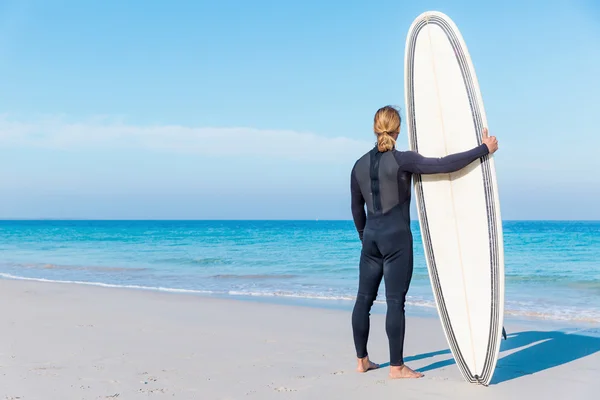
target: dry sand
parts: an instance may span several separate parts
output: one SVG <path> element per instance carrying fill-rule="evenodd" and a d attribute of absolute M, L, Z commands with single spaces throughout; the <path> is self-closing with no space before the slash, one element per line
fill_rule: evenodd
<path fill-rule="evenodd" d="M 448 349 L 437 318 L 408 318 L 407 323 L 406 354 L 407 364 L 424 372 L 426 377 L 418 380 L 391 381 L 387 377 L 387 368 L 363 374 L 356 374 L 349 311 L 289 306 L 153 292 L 53 283 L 0 280 L 0 399 L 44 400 L 95 399 L 315 399 L 511 399 L 597 399 L 600 392 L 600 328 L 588 327 L 568 334 L 533 323 L 506 322 L 510 340 L 505 340 L 492 386 L 486 387 L 471 385 L 463 381 Z M 388 357 L 383 315 L 373 315 L 369 351 L 374 361 L 384 363 Z"/>

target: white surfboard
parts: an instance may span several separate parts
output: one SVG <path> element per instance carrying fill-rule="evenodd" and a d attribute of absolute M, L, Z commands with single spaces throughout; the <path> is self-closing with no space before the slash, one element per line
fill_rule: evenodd
<path fill-rule="evenodd" d="M 503 325 L 504 303 L 504 263 L 502 227 L 494 161 L 492 156 L 485 156 L 457 173 L 414 176 L 415 194 L 427 264 L 436 303 L 446 337 L 453 355 L 462 374 L 468 382 L 489 385 L 497 362 Z M 482 143 L 482 129 L 488 125 L 477 79 L 467 48 L 457 27 L 450 18 L 439 12 L 426 12 L 416 18 L 409 30 L 405 50 L 405 95 L 409 144 L 411 149 L 429 157 L 440 157 L 470 149 Z"/>

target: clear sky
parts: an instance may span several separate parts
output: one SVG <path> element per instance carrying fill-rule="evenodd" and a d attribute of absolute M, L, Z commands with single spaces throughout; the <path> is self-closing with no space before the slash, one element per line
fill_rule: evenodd
<path fill-rule="evenodd" d="M 372 115 L 382 104 L 403 105 L 403 64 L 405 37 L 412 20 L 423 11 L 437 9 L 449 15 L 460 28 L 473 59 L 484 98 L 491 133 L 498 137 L 501 148 L 496 158 L 504 219 L 600 219 L 600 131 L 595 121 L 600 109 L 600 3 L 596 0 L 469 1 L 335 0 L 116 1 L 0 0 L 0 218 L 224 218 L 349 219 L 349 172 L 356 158 L 372 147 Z M 405 134 L 399 140 L 399 148 L 408 148 Z"/>

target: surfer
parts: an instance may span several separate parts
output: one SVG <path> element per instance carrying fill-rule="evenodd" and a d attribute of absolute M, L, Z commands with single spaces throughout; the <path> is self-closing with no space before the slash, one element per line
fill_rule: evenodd
<path fill-rule="evenodd" d="M 377 145 L 356 162 L 351 172 L 351 206 L 353 218 L 362 246 L 359 267 L 359 278 L 358 291 L 352 315 L 353 336 L 358 360 L 358 372 L 366 372 L 380 367 L 369 359 L 367 348 L 370 325 L 370 311 L 377 294 L 382 278 L 384 279 L 387 306 L 386 329 L 389 343 L 390 363 L 390 378 L 419 378 L 424 375 L 404 365 L 403 352 L 405 329 L 404 305 L 413 270 L 413 240 L 410 225 L 410 203 L 412 174 L 434 174 L 455 172 L 465 167 L 478 158 L 494 153 L 498 148 L 496 137 L 490 137 L 484 128 L 482 144 L 470 150 L 438 158 L 429 158 L 412 151 L 396 151 L 395 144 L 400 131 L 401 119 L 398 111 L 393 106 L 386 106 L 377 111 L 374 118 L 374 132 L 377 137 Z"/>

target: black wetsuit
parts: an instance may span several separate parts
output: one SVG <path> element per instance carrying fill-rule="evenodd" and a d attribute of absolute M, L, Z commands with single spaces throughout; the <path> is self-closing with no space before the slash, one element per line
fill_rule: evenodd
<path fill-rule="evenodd" d="M 370 311 L 377 294 L 382 277 L 384 277 L 387 308 L 386 327 L 389 342 L 390 366 L 403 366 L 403 347 L 405 327 L 404 306 L 406 294 L 409 288 L 413 270 L 413 244 L 410 226 L 410 203 L 412 174 L 425 174 L 448 173 L 462 169 L 475 160 L 488 154 L 488 147 L 483 144 L 474 149 L 440 158 L 426 158 L 415 152 L 409 151 L 404 152 L 393 150 L 381 153 L 376 147 L 358 160 L 353 167 L 351 178 L 352 213 L 355 225 L 362 243 L 358 292 L 352 316 L 352 325 L 357 357 L 362 358 L 367 356 L 367 344 L 370 324 L 369 319 Z M 364 208 L 365 202 L 367 206 L 367 214 Z"/>

